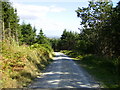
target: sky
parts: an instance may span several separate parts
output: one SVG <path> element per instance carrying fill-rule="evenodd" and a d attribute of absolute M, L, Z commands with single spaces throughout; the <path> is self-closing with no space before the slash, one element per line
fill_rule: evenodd
<path fill-rule="evenodd" d="M 67 29 L 67 31 L 72 31 L 80 33 L 79 29 L 77 28 L 83 28 L 80 25 L 80 18 L 78 18 L 76 12 L 74 11 L 78 9 L 78 7 L 87 7 L 88 5 L 88 0 L 10 0 L 10 2 L 12 2 L 14 8 L 18 9 L 17 10 L 18 15 L 20 19 L 20 25 L 23 22 L 28 23 L 26 24 L 30 23 L 33 27 L 35 26 L 37 30 L 37 34 L 39 33 L 40 29 L 42 29 L 44 33 L 47 37 L 60 37 L 63 32 L 64 29 Z M 114 4 L 115 7 L 116 5 L 116 3 L 120 0 L 112 0 Z"/>

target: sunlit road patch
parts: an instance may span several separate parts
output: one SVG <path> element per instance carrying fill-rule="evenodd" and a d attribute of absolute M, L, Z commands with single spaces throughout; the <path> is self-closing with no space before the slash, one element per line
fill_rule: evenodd
<path fill-rule="evenodd" d="M 54 57 L 54 62 L 48 66 L 48 67 L 44 72 L 42 75 L 42 76 L 37 77 L 36 81 L 31 84 L 30 86 L 29 84 L 29 88 L 99 88 L 99 84 L 84 70 L 80 67 L 70 58 L 62 53 L 56 52 L 55 51 L 56 57 Z"/>

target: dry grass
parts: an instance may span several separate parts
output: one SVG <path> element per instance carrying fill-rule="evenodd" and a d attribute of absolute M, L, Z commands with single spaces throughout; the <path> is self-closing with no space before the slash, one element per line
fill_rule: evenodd
<path fill-rule="evenodd" d="M 0 84 L 2 88 L 20 88 L 28 85 L 37 75 L 41 74 L 41 69 L 42 71 L 49 62 L 49 61 L 51 55 L 51 51 L 47 50 L 45 47 L 31 48 L 30 46 L 24 45 L 20 46 L 14 42 L 14 41 L 10 43 L 7 39 L 6 41 L 2 43 L 2 55 L 0 57 L 0 75 L 2 75 L 0 79 Z"/>

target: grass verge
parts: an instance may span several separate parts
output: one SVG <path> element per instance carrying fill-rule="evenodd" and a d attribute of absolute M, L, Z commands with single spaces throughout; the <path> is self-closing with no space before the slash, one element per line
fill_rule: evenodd
<path fill-rule="evenodd" d="M 7 41 L 2 42 L 2 53 L 0 53 L 0 86 L 1 84 L 0 88 L 19 88 L 26 87 L 29 83 L 33 81 L 34 78 L 38 75 L 40 75 L 42 70 L 51 62 L 52 54 L 52 50 L 49 46 L 45 45 L 41 45 L 37 44 L 31 46 L 23 45 L 19 46 L 16 42 L 12 41 L 13 42 L 9 42 L 9 40 L 5 40 Z"/>
<path fill-rule="evenodd" d="M 93 54 L 85 55 L 82 56 L 71 51 L 61 51 L 71 57 L 73 57 L 74 61 L 78 63 L 78 65 L 82 66 L 84 68 L 93 76 L 94 76 L 97 81 L 99 81 L 104 88 L 120 88 L 120 81 L 119 81 L 120 79 L 119 74 L 120 76 L 118 69 L 119 71 L 118 67 L 119 69 L 119 65 L 116 65 L 119 63 L 115 63 L 119 61 L 119 59 L 117 58 L 112 59 L 110 58 L 106 58 L 98 56 L 92 55 Z"/>

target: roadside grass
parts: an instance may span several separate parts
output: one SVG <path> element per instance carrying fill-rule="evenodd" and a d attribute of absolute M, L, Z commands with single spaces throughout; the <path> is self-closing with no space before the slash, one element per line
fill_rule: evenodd
<path fill-rule="evenodd" d="M 74 54 L 70 54 L 75 52 L 70 51 L 61 51 L 71 57 L 73 57 L 73 58 L 76 63 L 86 69 L 95 79 L 101 83 L 102 87 L 107 88 L 120 88 L 120 79 L 119 75 L 120 75 L 118 70 L 118 66 L 115 62 L 119 61 L 116 59 L 118 58 L 114 58 L 114 60 L 110 58 L 107 58 L 94 55 L 91 54 L 87 55 L 82 55 L 84 56 L 78 55 L 73 56 L 75 57 L 71 56 Z"/>
<path fill-rule="evenodd" d="M 15 41 L 9 42 L 9 40 L 5 40 L 7 41 L 2 42 L 2 53 L 0 55 L 0 84 L 1 84 L 0 88 L 20 88 L 25 87 L 34 80 L 37 75 L 40 75 L 42 70 L 44 70 L 47 65 L 52 62 L 52 50 L 49 46 L 45 45 L 39 45 L 35 47 L 35 45 L 31 46 L 23 45 L 19 46 Z"/>

